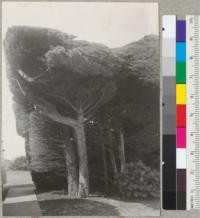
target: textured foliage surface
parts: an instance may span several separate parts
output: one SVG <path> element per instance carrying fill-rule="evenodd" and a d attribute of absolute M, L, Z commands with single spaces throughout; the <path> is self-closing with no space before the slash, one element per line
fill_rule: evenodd
<path fill-rule="evenodd" d="M 125 172 L 121 173 L 118 173 L 118 175 L 116 179 L 116 184 L 119 190 L 120 196 L 124 199 L 144 198 L 155 197 L 159 197 L 159 172 L 155 170 L 154 170 L 147 166 L 141 161 L 137 161 L 136 163 L 132 162 L 128 164 L 127 164 Z"/>

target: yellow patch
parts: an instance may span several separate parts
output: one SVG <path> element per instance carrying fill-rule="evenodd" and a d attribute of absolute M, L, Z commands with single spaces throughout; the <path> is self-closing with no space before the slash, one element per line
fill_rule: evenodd
<path fill-rule="evenodd" d="M 186 104 L 186 84 L 176 84 L 176 104 Z"/>

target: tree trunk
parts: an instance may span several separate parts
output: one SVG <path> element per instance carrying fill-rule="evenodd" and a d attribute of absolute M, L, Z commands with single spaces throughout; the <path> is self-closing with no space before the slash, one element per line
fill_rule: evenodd
<path fill-rule="evenodd" d="M 108 137 L 109 143 L 108 141 L 109 147 L 109 152 L 111 160 L 111 163 L 114 174 L 115 177 L 116 175 L 118 170 L 117 169 L 115 156 L 113 144 L 112 135 L 111 131 L 108 125 L 107 127 L 107 131 Z"/>
<path fill-rule="evenodd" d="M 119 132 L 119 154 L 120 160 L 121 170 L 120 168 L 121 172 L 124 172 L 125 168 L 126 161 L 125 158 L 125 153 L 124 138 L 124 134 L 123 130 L 120 129 Z"/>
<path fill-rule="evenodd" d="M 76 127 L 75 130 L 77 142 L 77 149 L 79 160 L 79 185 L 78 196 L 81 197 L 87 197 L 89 194 L 89 176 L 88 163 L 87 150 L 85 133 L 84 126 L 84 118 L 82 114 L 79 114 L 78 119 L 79 123 L 80 123 L 79 127 Z"/>
<path fill-rule="evenodd" d="M 108 190 L 108 171 L 107 167 L 106 154 L 104 139 L 103 134 L 103 130 L 101 126 L 99 126 L 100 132 L 100 137 L 101 141 L 100 143 L 102 151 L 102 159 L 103 163 L 104 177 L 105 189 L 107 193 Z"/>
<path fill-rule="evenodd" d="M 25 148 L 26 158 L 29 166 L 31 163 L 31 158 L 30 151 L 29 140 L 29 136 L 28 131 L 25 135 Z"/>
<path fill-rule="evenodd" d="M 75 145 L 73 145 L 71 140 L 70 139 L 70 131 L 69 127 L 63 127 L 64 131 L 64 135 L 65 143 L 64 150 L 66 161 L 67 176 L 68 182 L 68 195 L 71 197 L 77 197 L 78 193 L 78 179 L 79 181 L 78 173 L 79 175 L 78 168 L 78 160 Z"/>
<path fill-rule="evenodd" d="M 50 119 L 56 122 L 72 127 L 75 132 L 76 139 L 77 145 L 77 150 L 79 161 L 79 185 L 78 196 L 81 197 L 87 197 L 89 193 L 89 176 L 88 163 L 87 150 L 85 133 L 84 126 L 84 118 L 83 113 L 81 110 L 78 114 L 78 119 L 76 120 L 72 118 L 62 116 L 56 112 L 52 111 L 47 108 L 43 109 L 42 115 L 43 114 Z"/>

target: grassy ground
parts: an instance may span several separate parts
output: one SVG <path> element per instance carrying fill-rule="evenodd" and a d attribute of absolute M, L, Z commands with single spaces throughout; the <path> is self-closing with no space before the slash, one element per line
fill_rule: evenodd
<path fill-rule="evenodd" d="M 37 193 L 37 197 L 41 211 L 44 216 L 80 216 L 78 215 L 85 216 L 159 216 L 160 212 L 159 210 L 160 204 L 160 199 L 148 200 L 139 200 L 132 202 L 126 202 L 111 198 L 100 196 L 90 196 L 86 199 L 71 199 L 68 197 L 66 192 L 58 191 L 42 193 Z M 30 184 L 32 183 L 31 177 L 29 171 L 7 171 L 7 184 L 11 185 Z"/>
<path fill-rule="evenodd" d="M 31 176 L 29 171 L 12 171 L 10 170 L 6 172 L 7 176 L 7 184 L 10 185 L 15 185 L 28 184 L 32 184 L 32 181 Z"/>
<path fill-rule="evenodd" d="M 38 202 L 42 211 L 42 214 L 46 216 L 97 216 L 115 216 L 119 215 L 119 213 L 116 208 L 111 205 L 109 205 L 104 203 L 96 202 L 91 200 L 85 199 L 63 199 L 59 200 L 51 200 Z"/>
<path fill-rule="evenodd" d="M 99 196 L 90 196 L 86 199 L 70 199 L 65 192 L 53 191 L 55 192 L 50 192 L 38 194 L 37 195 L 40 207 L 44 216 L 63 216 L 61 215 L 70 216 L 80 216 L 78 215 L 87 216 L 145 216 L 160 216 L 159 205 L 160 207 L 159 199 L 147 200 L 143 200 L 131 202 L 126 202 L 110 198 L 103 197 Z"/>

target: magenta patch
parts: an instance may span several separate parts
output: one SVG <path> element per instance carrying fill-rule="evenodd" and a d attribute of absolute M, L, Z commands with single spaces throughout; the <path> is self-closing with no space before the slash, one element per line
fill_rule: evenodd
<path fill-rule="evenodd" d="M 179 148 L 186 148 L 186 128 L 177 128 L 176 131 L 176 147 Z"/>

